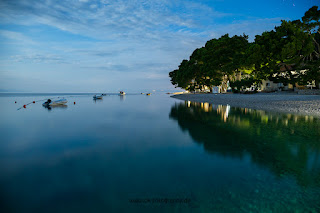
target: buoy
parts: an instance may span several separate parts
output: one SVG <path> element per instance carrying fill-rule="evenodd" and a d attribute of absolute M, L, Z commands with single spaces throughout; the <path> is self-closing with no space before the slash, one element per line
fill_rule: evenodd
<path fill-rule="evenodd" d="M 16 100 L 15 103 L 17 103 Z"/>
<path fill-rule="evenodd" d="M 35 103 L 35 101 L 32 102 Z"/>
<path fill-rule="evenodd" d="M 26 108 L 26 105 L 23 105 L 23 108 Z"/>
<path fill-rule="evenodd" d="M 76 104 L 76 102 L 73 103 Z"/>

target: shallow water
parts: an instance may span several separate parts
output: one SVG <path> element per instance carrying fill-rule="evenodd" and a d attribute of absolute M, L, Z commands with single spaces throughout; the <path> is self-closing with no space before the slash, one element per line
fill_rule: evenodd
<path fill-rule="evenodd" d="M 320 212 L 320 120 L 310 117 L 302 117 L 286 114 L 271 114 L 261 111 L 180 101 L 161 94 L 154 94 L 150 96 L 129 94 L 124 97 L 116 95 L 109 95 L 100 100 L 93 101 L 91 94 L 0 94 L 1 113 L 0 130 L 0 203 L 5 212 L 177 212 Z M 44 108 L 41 104 L 45 98 L 52 98 L 63 95 L 70 101 L 65 107 Z M 28 103 L 26 108 L 17 109 Z"/>

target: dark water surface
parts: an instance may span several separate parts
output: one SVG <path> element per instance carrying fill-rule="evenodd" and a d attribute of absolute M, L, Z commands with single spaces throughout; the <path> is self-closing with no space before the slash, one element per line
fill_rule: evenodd
<path fill-rule="evenodd" d="M 66 107 L 44 108 L 41 104 L 43 99 L 56 96 L 51 94 L 0 94 L 1 118 L 0 127 L 0 205 L 3 212 L 193 212 L 320 212 L 320 119 L 286 114 L 271 114 L 261 111 L 180 101 L 161 94 L 147 95 L 106 96 L 101 100 L 93 101 L 91 95 L 83 94 L 63 94 L 69 101 Z M 29 102 L 26 108 L 16 110 Z"/>

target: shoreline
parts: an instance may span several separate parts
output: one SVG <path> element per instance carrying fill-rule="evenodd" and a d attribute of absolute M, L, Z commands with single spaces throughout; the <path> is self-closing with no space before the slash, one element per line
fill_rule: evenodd
<path fill-rule="evenodd" d="M 232 107 L 248 108 L 256 110 L 262 110 L 270 112 L 275 112 L 295 114 L 307 116 L 314 116 L 320 118 L 320 95 L 301 95 L 293 93 L 287 93 L 282 92 L 278 93 L 268 93 L 246 94 L 214 94 L 210 93 L 206 94 L 182 94 L 170 96 L 170 97 L 182 100 L 196 102 L 207 102 L 211 104 L 228 105 Z"/>

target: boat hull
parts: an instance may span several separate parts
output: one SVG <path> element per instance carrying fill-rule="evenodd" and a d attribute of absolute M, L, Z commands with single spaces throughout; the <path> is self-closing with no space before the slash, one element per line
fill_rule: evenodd
<path fill-rule="evenodd" d="M 59 100 L 51 101 L 50 103 L 46 102 L 41 105 L 45 106 L 52 106 L 63 105 L 67 103 L 67 100 L 65 99 L 61 99 Z"/>
<path fill-rule="evenodd" d="M 94 97 L 93 95 L 93 99 L 102 99 L 104 97 L 101 95 L 102 96 L 98 95 L 100 96 L 95 95 Z"/>

